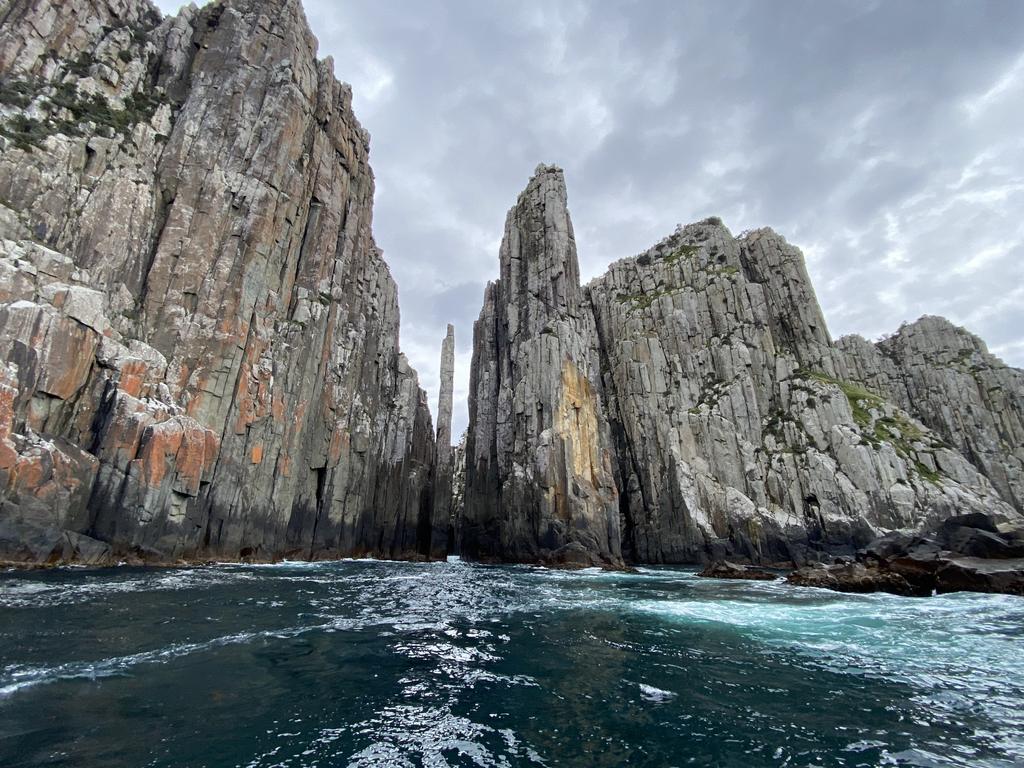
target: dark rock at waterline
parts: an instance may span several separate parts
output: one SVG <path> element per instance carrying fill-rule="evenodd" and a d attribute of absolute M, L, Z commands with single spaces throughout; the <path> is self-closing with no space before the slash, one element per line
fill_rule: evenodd
<path fill-rule="evenodd" d="M 790 574 L 786 580 L 790 585 L 823 588 L 846 593 L 862 593 L 885 592 L 905 596 L 926 596 L 932 593 L 931 589 L 908 580 L 900 574 L 881 567 L 866 565 L 862 563 L 843 563 L 835 565 L 818 564 L 798 569 Z"/>
<path fill-rule="evenodd" d="M 933 556 L 941 552 L 949 552 L 962 557 L 1003 559 L 1024 558 L 1024 526 L 1019 521 L 1005 522 L 995 516 L 975 513 L 947 518 L 941 522 L 929 537 L 910 536 L 897 532 L 877 539 L 860 552 L 859 556 L 880 559 L 901 555 L 913 555 L 919 557 Z"/>
<path fill-rule="evenodd" d="M 1014 544 L 998 534 L 975 528 L 960 528 L 949 537 L 948 544 L 949 549 L 963 555 L 981 558 L 997 558 L 1002 559 L 1024 557 L 1024 544 Z"/>
<path fill-rule="evenodd" d="M 943 562 L 936 572 L 936 592 L 943 593 L 965 591 L 974 592 L 1007 594 L 1024 596 L 1024 559 L 1003 559 L 999 560 L 970 558 L 960 558 Z"/>
<path fill-rule="evenodd" d="M 952 532 L 962 528 L 969 528 L 981 530 L 995 534 L 999 533 L 998 522 L 990 515 L 979 513 L 971 513 L 967 514 L 950 517 L 942 521 L 939 529 L 944 532 Z"/>
<path fill-rule="evenodd" d="M 714 562 L 708 565 L 698 576 L 708 578 L 771 581 L 777 580 L 780 576 L 765 570 L 742 565 L 723 560 Z"/>
<path fill-rule="evenodd" d="M 1024 595 L 1024 529 L 1015 523 L 1000 522 L 990 515 L 972 514 L 949 518 L 940 524 L 932 537 L 893 532 L 877 539 L 858 552 L 856 563 L 800 568 L 786 579 L 796 585 L 827 588 L 843 592 L 870 592 L 881 591 L 904 595 L 925 595 L 963 591 Z"/>
<path fill-rule="evenodd" d="M 895 531 L 878 538 L 856 553 L 857 561 L 867 563 L 885 561 L 891 558 L 912 553 L 916 555 L 926 556 L 936 554 L 944 548 L 932 538 L 914 535 L 899 531 Z"/>
<path fill-rule="evenodd" d="M 576 542 L 571 542 L 553 551 L 546 551 L 541 554 L 540 563 L 553 567 L 570 569 L 605 566 L 611 564 L 597 557 L 580 544 Z"/>
<path fill-rule="evenodd" d="M 946 519 L 942 524 L 937 535 L 945 549 L 968 557 L 1009 559 L 1024 557 L 1024 527 L 1017 523 L 999 523 L 993 516 L 972 514 Z"/>

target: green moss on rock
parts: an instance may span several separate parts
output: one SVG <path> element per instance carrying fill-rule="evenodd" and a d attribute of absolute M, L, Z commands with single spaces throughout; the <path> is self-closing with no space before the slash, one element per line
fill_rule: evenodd
<path fill-rule="evenodd" d="M 682 244 L 668 254 L 663 257 L 663 261 L 668 264 L 674 264 L 684 258 L 688 259 L 694 257 L 699 251 L 701 247 L 690 244 Z"/>
<path fill-rule="evenodd" d="M 28 151 L 40 146 L 51 135 L 81 136 L 91 132 L 106 135 L 128 135 L 136 124 L 150 121 L 157 110 L 166 100 L 163 96 L 147 93 L 135 93 L 125 99 L 123 108 L 117 108 L 100 94 L 81 95 L 73 83 L 66 82 L 55 85 L 45 84 L 30 80 L 18 80 L 5 83 L 0 91 L 0 103 L 23 108 L 38 100 L 46 115 L 39 118 L 16 114 L 0 124 L 0 134 L 12 140 L 17 148 Z M 86 131 L 89 125 L 95 126 L 93 131 Z"/>

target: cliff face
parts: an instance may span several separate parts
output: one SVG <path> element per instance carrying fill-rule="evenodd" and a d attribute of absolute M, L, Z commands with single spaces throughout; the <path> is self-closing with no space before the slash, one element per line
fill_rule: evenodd
<path fill-rule="evenodd" d="M 400 352 L 397 290 L 372 236 L 373 175 L 368 164 L 368 138 L 351 111 L 351 95 L 317 51 L 298 0 L 224 0 L 165 19 L 145 0 L 11 0 L 0 11 L 0 561 L 42 563 L 349 556 L 443 557 L 451 540 L 470 558 L 575 565 L 694 561 L 724 555 L 765 563 L 802 562 L 826 552 L 847 551 L 891 529 L 917 530 L 954 514 L 979 511 L 1016 519 L 1024 509 L 1024 374 L 989 355 L 982 341 L 938 318 L 925 318 L 875 345 L 853 336 L 832 342 L 798 250 L 768 229 L 735 238 L 716 219 L 690 225 L 582 288 L 562 172 L 542 165 L 507 217 L 498 281 L 488 287 L 475 335 L 466 444 L 450 449 L 454 335 L 444 340 L 438 432 L 415 374 Z"/>
<path fill-rule="evenodd" d="M 915 415 L 970 461 L 989 478 L 1004 500 L 1024 513 L 1024 371 L 1009 367 L 989 353 L 982 340 L 942 318 L 929 316 L 900 328 L 896 334 L 874 345 L 857 336 L 839 338 L 837 345 L 844 354 L 846 376 L 879 392 Z"/>
<path fill-rule="evenodd" d="M 371 234 L 373 178 L 367 159 L 369 139 L 351 112 L 351 91 L 334 78 L 331 60 L 321 61 L 298 0 L 224 0 L 165 20 L 144 0 L 13 0 L 0 15 L 0 239 L 0 552 L 0 559 L 45 563 L 66 560 L 318 557 L 367 553 L 385 557 L 422 557 L 431 553 L 433 430 L 424 392 L 398 348 L 399 320 L 396 287 Z"/>
<path fill-rule="evenodd" d="M 620 448 L 620 474 L 627 497 L 623 523 L 629 556 L 644 562 L 690 561 L 713 554 L 745 557 L 756 562 L 800 562 L 816 553 L 861 546 L 886 530 L 919 528 L 949 516 L 972 511 L 1014 513 L 977 468 L 882 391 L 859 385 L 846 374 L 843 352 L 832 344 L 799 251 L 768 229 L 735 238 L 715 220 L 686 227 L 640 257 L 619 262 L 589 286 L 607 363 L 609 401 Z"/>
<path fill-rule="evenodd" d="M 1016 518 L 1019 505 L 1022 375 L 986 354 L 979 341 L 939 320 L 945 330 L 924 332 L 933 321 L 925 320 L 876 347 L 853 341 L 832 342 L 798 250 L 768 229 L 735 238 L 715 219 L 682 228 L 639 257 L 622 260 L 578 294 L 575 270 L 567 269 L 560 291 L 578 297 L 568 350 L 559 345 L 563 328 L 552 325 L 551 350 L 528 357 L 530 369 L 553 381 L 566 362 L 586 358 L 601 375 L 590 380 L 598 435 L 608 423 L 612 442 L 602 444 L 602 455 L 611 454 L 619 500 L 622 555 L 635 562 L 690 562 L 728 555 L 762 563 L 802 562 L 827 552 L 848 551 L 891 529 L 919 529 L 952 515 L 976 511 Z M 502 280 L 488 291 L 476 332 L 466 485 L 466 526 L 480 525 L 488 493 L 501 493 L 507 478 L 533 477 L 524 458 L 511 460 L 504 472 L 492 469 L 493 457 L 545 455 L 549 442 L 542 428 L 507 431 L 516 408 L 495 408 L 492 403 L 515 402 L 523 387 L 493 362 L 507 354 L 517 359 L 516 328 L 505 332 L 505 317 L 520 318 L 538 298 L 548 307 L 546 259 L 513 258 L 507 246 L 502 249 Z M 523 494 L 520 510 L 493 508 L 502 530 L 537 531 L 534 521 L 546 510 Z M 531 544 L 498 537 L 486 555 L 518 559 Z M 506 290 L 506 261 L 527 274 L 517 279 L 537 288 L 516 293 Z M 550 495 L 573 494 L 573 479 L 547 475 Z M 523 218 L 523 199 L 510 216 L 513 229 Z M 567 220 L 566 213 L 544 211 L 548 220 Z M 527 198 L 549 171 L 529 183 Z M 960 360 L 960 368 L 950 372 L 946 358 Z M 564 194 L 550 202 L 564 206 Z M 604 551 L 587 543 L 598 558 Z"/>
<path fill-rule="evenodd" d="M 566 206 L 566 192 L 561 170 L 542 165 L 508 216 L 500 256 L 501 280 L 488 286 L 483 309 L 474 329 L 474 349 L 470 388 L 471 423 L 466 446 L 466 483 L 461 545 L 463 554 L 480 559 L 614 565 L 621 561 L 617 500 L 610 435 L 602 399 L 593 316 L 580 287 L 574 237 Z"/>

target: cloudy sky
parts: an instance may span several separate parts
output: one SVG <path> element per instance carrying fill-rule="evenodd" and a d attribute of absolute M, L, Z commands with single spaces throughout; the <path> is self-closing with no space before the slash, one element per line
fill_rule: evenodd
<path fill-rule="evenodd" d="M 1024 3 L 1017 0 L 747 1 L 611 0 L 447 0 L 306 0 L 307 16 L 339 78 L 353 84 L 356 113 L 372 135 L 371 158 L 377 180 L 375 234 L 400 285 L 403 345 L 436 406 L 438 351 L 448 321 L 457 325 L 455 436 L 464 428 L 472 329 L 486 282 L 498 276 L 497 254 L 506 213 L 540 161 L 564 167 L 584 280 L 600 274 L 612 260 L 643 251 L 679 224 L 718 214 L 734 233 L 769 224 L 803 249 L 833 336 L 857 332 L 872 339 L 926 313 L 944 315 L 981 335 L 1006 362 L 1024 367 Z M 181 3 L 159 0 L 165 12 Z"/>

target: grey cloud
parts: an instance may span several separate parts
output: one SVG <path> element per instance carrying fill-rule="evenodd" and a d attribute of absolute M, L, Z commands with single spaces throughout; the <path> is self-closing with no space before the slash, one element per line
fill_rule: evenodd
<path fill-rule="evenodd" d="M 538 161 L 565 167 L 583 274 L 596 276 L 613 260 L 640 252 L 681 223 L 720 214 L 734 232 L 769 224 L 807 252 L 809 268 L 834 335 L 851 332 L 875 337 L 925 313 L 941 313 L 977 332 L 1012 364 L 1024 365 L 1024 145 L 1017 127 L 1024 122 L 1024 4 L 1010 0 L 908 0 L 904 2 L 734 1 L 621 0 L 500 3 L 495 0 L 398 2 L 306 0 L 307 15 L 339 77 L 353 83 L 357 113 L 373 136 L 371 157 L 378 180 L 375 232 L 400 286 L 403 346 L 435 401 L 439 346 L 448 321 L 457 324 L 456 435 L 464 425 L 470 339 L 486 281 L 495 277 L 504 217 Z"/>

